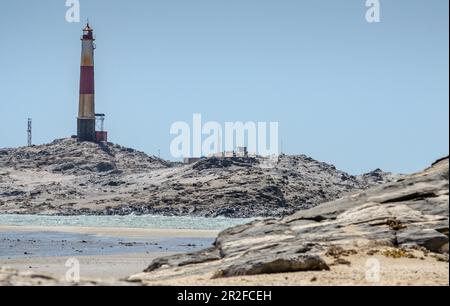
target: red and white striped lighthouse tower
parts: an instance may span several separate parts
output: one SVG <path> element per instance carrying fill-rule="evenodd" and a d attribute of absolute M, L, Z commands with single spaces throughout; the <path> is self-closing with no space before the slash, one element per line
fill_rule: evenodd
<path fill-rule="evenodd" d="M 95 48 L 94 43 L 95 39 L 93 35 L 93 31 L 88 22 L 86 26 L 83 30 L 83 35 L 81 39 L 82 43 L 81 62 L 80 85 L 79 110 L 77 124 L 77 136 L 79 141 L 96 141 L 95 126 L 96 121 L 95 112 L 95 101 L 94 78 L 94 52 Z"/>

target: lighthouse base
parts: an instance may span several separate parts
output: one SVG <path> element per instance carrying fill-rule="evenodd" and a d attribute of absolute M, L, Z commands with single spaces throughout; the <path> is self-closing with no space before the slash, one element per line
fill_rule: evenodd
<path fill-rule="evenodd" d="M 78 141 L 85 141 L 94 142 L 96 141 L 95 126 L 95 119 L 84 119 L 78 118 L 77 123 L 77 135 Z"/>

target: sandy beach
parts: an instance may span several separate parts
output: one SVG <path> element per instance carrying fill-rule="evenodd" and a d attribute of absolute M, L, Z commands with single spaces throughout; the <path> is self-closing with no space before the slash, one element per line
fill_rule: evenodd
<path fill-rule="evenodd" d="M 162 286 L 166 285 L 173 286 L 181 285 L 186 286 L 449 286 L 449 263 L 426 255 L 416 258 L 392 258 L 378 255 L 371 256 L 361 253 L 344 258 L 349 263 L 330 266 L 330 271 L 315 271 L 271 274 L 214 279 L 213 274 L 209 273 L 203 275 L 179 277 L 174 279 L 164 279 L 168 275 L 162 272 L 154 274 L 145 284 L 152 286 Z M 368 269 L 375 260 L 380 268 L 372 271 Z"/>
<path fill-rule="evenodd" d="M 27 258 L 8 260 L 0 260 L 0 266 L 12 268 L 21 271 L 26 271 L 41 274 L 49 275 L 57 279 L 64 279 L 66 273 L 68 269 L 66 265 L 67 260 L 75 258 L 80 262 L 80 275 L 82 279 L 96 279 L 109 280 L 113 281 L 119 279 L 124 279 L 133 274 L 142 272 L 154 258 L 167 255 L 172 253 L 156 252 L 154 253 L 128 254 L 96 256 L 57 257 Z"/>
<path fill-rule="evenodd" d="M 56 279 L 63 280 L 68 269 L 66 265 L 67 260 L 75 258 L 80 264 L 80 275 L 82 279 L 100 280 L 107 282 L 116 283 L 120 280 L 125 280 L 132 275 L 139 275 L 154 258 L 184 252 L 189 252 L 205 248 L 213 241 L 217 231 L 132 229 L 57 227 L 28 227 L 0 226 L 0 267 L 9 267 L 20 271 L 29 272 L 39 275 L 48 275 Z M 213 275 L 209 274 L 171 278 L 163 271 L 156 273 L 142 284 L 153 286 L 172 285 L 202 286 L 206 285 L 219 286 L 293 286 L 372 285 L 376 286 L 393 285 L 449 285 L 449 263 L 419 251 L 414 258 L 392 258 L 380 255 L 369 256 L 363 252 L 345 258 L 349 263 L 336 265 L 330 263 L 331 271 L 317 271 L 307 272 L 285 273 L 213 279 Z M 379 264 L 379 274 L 368 274 L 368 262 L 376 259 Z M 40 253 L 43 249 L 51 252 L 44 256 Z"/>

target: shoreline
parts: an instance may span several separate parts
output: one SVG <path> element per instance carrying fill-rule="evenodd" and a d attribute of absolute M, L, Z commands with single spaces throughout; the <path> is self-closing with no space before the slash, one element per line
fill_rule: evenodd
<path fill-rule="evenodd" d="M 91 227 L 58 226 L 20 226 L 0 225 L 0 233 L 16 232 L 16 233 L 39 232 L 69 233 L 72 234 L 87 234 L 99 236 L 120 237 L 138 238 L 143 237 L 179 238 L 214 238 L 221 232 L 218 230 L 203 230 L 181 229 L 164 229 L 130 228 Z"/>
<path fill-rule="evenodd" d="M 0 267 L 7 267 L 22 271 L 53 276 L 58 279 L 64 278 L 67 271 L 66 263 L 68 259 L 75 259 L 79 261 L 81 270 L 81 277 L 91 279 L 122 279 L 141 272 L 146 269 L 153 259 L 180 253 L 187 253 L 206 248 L 213 242 L 219 231 L 209 230 L 157 229 L 82 227 L 26 226 L 10 226 L 0 225 Z"/>

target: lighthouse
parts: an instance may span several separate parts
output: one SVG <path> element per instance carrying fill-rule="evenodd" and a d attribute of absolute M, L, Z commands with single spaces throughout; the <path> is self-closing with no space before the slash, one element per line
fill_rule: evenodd
<path fill-rule="evenodd" d="M 93 31 L 88 22 L 86 26 L 83 30 L 83 35 L 81 39 L 82 44 L 81 57 L 80 85 L 79 98 L 79 109 L 77 121 L 77 136 L 79 141 L 96 141 L 96 125 L 95 102 L 94 77 L 94 53 L 95 47 L 94 43 L 95 39 L 93 35 Z"/>

